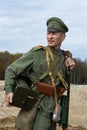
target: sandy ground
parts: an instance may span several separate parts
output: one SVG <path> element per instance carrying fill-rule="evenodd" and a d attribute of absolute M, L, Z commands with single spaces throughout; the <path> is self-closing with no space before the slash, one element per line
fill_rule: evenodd
<path fill-rule="evenodd" d="M 69 117 L 69 125 L 68 130 L 87 130 L 87 85 L 82 86 L 72 85 L 71 84 L 70 95 L 70 102 Z M 15 107 L 8 107 L 6 106 L 5 97 L 5 91 L 3 90 L 4 86 L 4 82 L 2 81 L 0 81 L 0 130 L 16 130 L 15 127 L 15 120 L 18 113 L 20 109 Z M 57 126 L 57 130 L 62 130 L 61 127 Z"/>

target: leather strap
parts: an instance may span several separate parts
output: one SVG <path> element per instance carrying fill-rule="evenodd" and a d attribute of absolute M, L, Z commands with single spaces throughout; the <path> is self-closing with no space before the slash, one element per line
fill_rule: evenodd
<path fill-rule="evenodd" d="M 56 113 L 58 113 L 58 100 L 57 93 L 55 85 L 55 80 L 53 76 L 52 71 L 50 71 L 49 74 L 51 81 L 52 84 L 54 88 L 54 97 L 55 101 Z M 51 59 L 53 62 L 54 64 L 54 57 L 52 53 L 49 49 L 50 48 L 46 47 L 46 57 L 48 69 L 50 69 L 50 61 L 49 54 L 51 58 Z"/>

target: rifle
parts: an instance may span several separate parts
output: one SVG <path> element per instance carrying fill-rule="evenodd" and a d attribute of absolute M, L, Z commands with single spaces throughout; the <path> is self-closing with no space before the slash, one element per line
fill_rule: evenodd
<path fill-rule="evenodd" d="M 62 130 L 68 130 L 68 125 L 69 113 L 69 108 L 70 96 L 70 86 L 72 75 L 72 73 L 69 66 L 67 72 L 68 80 L 68 84 L 69 88 L 67 90 L 67 102 L 66 100 L 67 108 L 67 113 L 66 120 L 66 124 L 62 124 Z"/>

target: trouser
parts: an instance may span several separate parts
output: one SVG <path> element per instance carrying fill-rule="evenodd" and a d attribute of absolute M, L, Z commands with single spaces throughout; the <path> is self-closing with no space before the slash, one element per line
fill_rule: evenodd
<path fill-rule="evenodd" d="M 52 120 L 52 113 L 47 112 L 41 108 L 39 109 L 38 110 L 37 114 L 34 125 L 33 130 L 56 130 L 56 122 L 55 124 Z"/>

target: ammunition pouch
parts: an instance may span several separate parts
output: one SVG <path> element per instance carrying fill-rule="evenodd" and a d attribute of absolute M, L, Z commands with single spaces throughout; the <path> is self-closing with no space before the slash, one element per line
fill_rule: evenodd
<path fill-rule="evenodd" d="M 42 82 L 38 82 L 36 85 L 36 87 L 39 93 L 43 94 L 47 96 L 51 96 L 53 94 L 54 88 L 51 84 L 44 83 Z"/>
<path fill-rule="evenodd" d="M 57 91 L 58 97 L 61 97 L 65 91 L 66 89 L 66 88 L 62 86 L 58 86 Z"/>
<path fill-rule="evenodd" d="M 38 92 L 47 96 L 51 96 L 53 93 L 54 89 L 53 85 L 41 82 L 39 82 L 36 84 L 36 88 Z M 65 91 L 66 90 L 65 87 L 61 86 L 58 86 L 57 91 L 58 97 L 61 97 Z"/>

